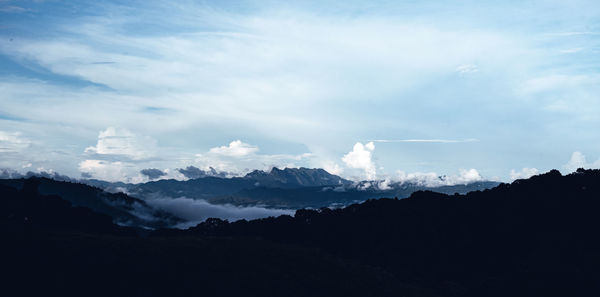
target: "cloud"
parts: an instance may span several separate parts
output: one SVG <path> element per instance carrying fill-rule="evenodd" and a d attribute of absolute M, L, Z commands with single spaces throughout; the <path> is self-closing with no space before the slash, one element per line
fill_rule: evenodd
<path fill-rule="evenodd" d="M 484 180 L 483 178 L 477 170 L 472 168 L 473 169 L 459 169 L 459 175 L 440 175 L 434 172 L 418 172 L 408 173 L 401 171 L 397 171 L 397 176 L 392 178 L 395 182 L 416 184 L 418 185 L 432 187 L 445 186 L 461 184 L 467 184 Z"/>
<path fill-rule="evenodd" d="M 27 148 L 31 145 L 31 141 L 23 137 L 20 132 L 12 132 L 0 131 L 0 153 L 12 153 L 19 152 Z"/>
<path fill-rule="evenodd" d="M 392 140 L 386 139 L 382 139 L 372 140 L 372 142 L 385 143 L 460 143 L 477 142 L 480 140 L 472 138 L 467 139 L 456 140 L 448 139 L 390 139 Z"/>
<path fill-rule="evenodd" d="M 539 170 L 535 168 L 522 168 L 521 171 L 517 171 L 513 170 L 510 171 L 510 176 L 511 180 L 522 179 L 526 179 L 539 173 Z"/>
<path fill-rule="evenodd" d="M 236 140 L 231 142 L 228 146 L 222 146 L 209 149 L 209 153 L 233 157 L 241 157 L 256 153 L 259 150 L 258 147 L 250 145 L 239 140 Z"/>
<path fill-rule="evenodd" d="M 479 71 L 478 67 L 476 65 L 470 64 L 465 64 L 461 65 L 456 68 L 456 72 L 463 74 L 475 73 Z"/>
<path fill-rule="evenodd" d="M 11 5 L 7 5 L 5 6 L 0 6 L 0 12 L 7 13 L 22 13 L 28 11 L 28 9 L 18 6 Z"/>
<path fill-rule="evenodd" d="M 285 214 L 290 215 L 294 215 L 294 210 L 280 209 L 269 209 L 255 206 L 249 207 L 241 207 L 230 205 L 220 205 L 212 204 L 204 200 L 181 197 L 179 198 L 161 198 L 146 200 L 148 204 L 159 209 L 162 209 L 188 221 L 184 224 L 178 225 L 177 228 L 186 228 L 197 224 L 209 218 L 217 218 L 226 219 L 232 221 L 243 219 L 254 219 L 272 216 L 277 216 Z"/>
<path fill-rule="evenodd" d="M 390 185 L 390 184 L 392 181 L 392 180 L 388 178 L 384 180 L 376 184 L 376 185 L 378 189 L 383 191 L 387 190 L 391 190 L 393 188 Z"/>
<path fill-rule="evenodd" d="M 194 166 L 189 166 L 184 169 L 176 169 L 182 174 L 187 178 L 192 179 L 194 179 L 204 177 L 206 176 L 206 172 Z"/>
<path fill-rule="evenodd" d="M 580 52 L 580 51 L 584 49 L 582 48 L 571 48 L 567 49 L 559 50 L 559 53 L 566 54 L 571 54 Z"/>
<path fill-rule="evenodd" d="M 158 169 L 152 168 L 148 168 L 150 169 L 142 169 L 140 172 L 142 175 L 147 176 L 150 180 L 157 179 L 163 176 L 167 175 L 168 174 Z"/>
<path fill-rule="evenodd" d="M 328 161 L 326 161 L 321 164 L 323 169 L 329 173 L 331 174 L 340 176 L 344 171 L 342 167 L 338 164 L 334 162 Z"/>
<path fill-rule="evenodd" d="M 195 179 L 204 177 L 209 176 L 226 177 L 230 175 L 226 172 L 220 172 L 216 171 L 213 167 L 209 167 L 207 171 L 201 169 L 194 166 L 189 166 L 184 169 L 182 168 L 177 169 L 177 171 L 184 175 L 186 178 L 191 179 Z"/>
<path fill-rule="evenodd" d="M 582 168 L 589 169 L 591 168 L 594 169 L 600 168 L 600 159 L 599 159 L 592 163 L 588 163 L 586 156 L 582 153 L 578 151 L 574 151 L 576 152 L 573 152 L 570 159 L 563 167 L 567 172 L 568 173 L 575 172 L 578 168 Z"/>
<path fill-rule="evenodd" d="M 348 167 L 356 169 L 360 169 L 364 170 L 364 176 L 369 180 L 375 179 L 376 175 L 376 168 L 374 163 L 372 160 L 372 153 L 375 148 L 374 142 L 370 142 L 364 145 L 358 141 L 354 146 L 352 151 L 343 156 L 342 160 Z"/>
<path fill-rule="evenodd" d="M 99 132 L 98 139 L 96 146 L 90 146 L 85 149 L 86 153 L 108 156 L 121 157 L 129 158 L 135 160 L 139 160 L 146 159 L 155 155 L 156 147 L 156 141 L 150 137 L 144 136 L 139 136 L 128 130 L 123 128 L 108 127 L 106 130 Z"/>
<path fill-rule="evenodd" d="M 115 161 L 97 160 L 90 159 L 79 162 L 79 170 L 88 176 L 107 181 L 115 182 L 118 181 L 129 181 L 132 179 L 130 173 L 132 170 L 133 165 L 119 161 Z"/>

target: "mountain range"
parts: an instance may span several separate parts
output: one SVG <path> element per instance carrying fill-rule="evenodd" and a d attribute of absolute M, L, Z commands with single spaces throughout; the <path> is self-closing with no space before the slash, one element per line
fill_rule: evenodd
<path fill-rule="evenodd" d="M 211 175 L 183 181 L 171 179 L 166 179 L 138 184 L 112 183 L 94 180 L 83 180 L 82 182 L 99 187 L 111 192 L 124 191 L 133 196 L 149 199 L 160 197 L 202 199 L 215 204 L 230 204 L 238 206 L 262 206 L 272 208 L 289 208 L 293 209 L 304 208 L 337 207 L 374 198 L 385 197 L 393 197 L 406 198 L 414 191 L 429 189 L 445 193 L 462 193 L 494 187 L 500 183 L 491 181 L 482 181 L 465 184 L 438 186 L 433 187 L 427 185 L 408 182 L 365 181 L 359 182 L 354 182 L 329 173 L 322 169 L 296 168 L 288 168 L 282 169 L 274 168 L 269 172 L 255 170 L 241 177 L 233 177 L 229 178 Z"/>
<path fill-rule="evenodd" d="M 0 183 L 19 189 L 28 178 L 39 179 L 39 192 L 44 195 L 59 195 L 76 206 L 87 207 L 97 212 L 111 216 L 116 224 L 152 229 L 180 225 L 186 225 L 199 219 L 194 214 L 186 220 L 185 206 L 172 207 L 165 209 L 165 203 L 181 201 L 174 199 L 185 198 L 186 203 L 196 200 L 211 205 L 221 205 L 230 209 L 234 212 L 245 207 L 257 207 L 269 209 L 292 210 L 304 208 L 341 207 L 371 199 L 385 197 L 393 197 L 404 198 L 416 191 L 428 189 L 443 193 L 462 193 L 494 187 L 499 183 L 489 181 L 477 182 L 461 185 L 452 185 L 433 187 L 412 183 L 376 181 L 353 182 L 331 174 L 322 169 L 297 168 L 273 169 L 269 172 L 255 170 L 241 177 L 226 177 L 214 170 L 206 172 L 187 167 L 188 174 L 204 174 L 203 177 L 186 180 L 165 179 L 137 184 L 86 179 L 79 180 L 56 174 L 28 174 L 20 178 L 0 179 Z M 208 210 L 200 220 L 210 217 L 212 213 Z M 243 214 L 233 214 L 230 216 L 243 218 Z M 275 213 L 264 210 L 265 216 Z M 256 213 L 253 217 L 262 216 Z"/>

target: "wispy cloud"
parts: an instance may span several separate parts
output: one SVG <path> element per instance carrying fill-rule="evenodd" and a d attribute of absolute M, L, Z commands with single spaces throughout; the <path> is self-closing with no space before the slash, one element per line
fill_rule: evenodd
<path fill-rule="evenodd" d="M 479 139 L 470 138 L 468 139 L 381 139 L 371 140 L 369 141 L 380 143 L 460 143 L 479 142 Z"/>

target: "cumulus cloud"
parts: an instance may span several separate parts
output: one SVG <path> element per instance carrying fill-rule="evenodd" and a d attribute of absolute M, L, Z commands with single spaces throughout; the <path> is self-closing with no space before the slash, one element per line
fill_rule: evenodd
<path fill-rule="evenodd" d="M 294 210 L 282 209 L 269 209 L 255 206 L 251 207 L 241 207 L 230 205 L 220 205 L 212 204 L 204 200 L 181 197 L 179 198 L 160 198 L 147 200 L 147 203 L 156 208 L 165 210 L 175 215 L 188 221 L 184 224 L 176 226 L 180 228 L 186 228 L 197 224 L 209 218 L 215 218 L 226 219 L 232 221 L 243 219 L 254 219 L 272 216 L 277 216 L 285 214 L 290 215 L 294 215 Z"/>
<path fill-rule="evenodd" d="M 28 139 L 24 138 L 20 132 L 12 132 L 0 131 L 0 153 L 10 153 L 19 152 L 29 147 L 31 143 Z"/>
<path fill-rule="evenodd" d="M 147 176 L 150 180 L 157 179 L 161 177 L 166 175 L 167 173 L 155 168 L 149 168 L 147 169 L 142 169 L 140 172 L 142 175 Z"/>
<path fill-rule="evenodd" d="M 588 163 L 586 156 L 582 153 L 578 151 L 574 151 L 576 152 L 573 152 L 570 159 L 563 167 L 567 172 L 568 173 L 574 172 L 579 168 L 584 168 L 588 169 L 592 168 L 597 169 L 595 168 L 600 168 L 600 159 L 599 159 L 592 163 Z"/>
<path fill-rule="evenodd" d="M 364 170 L 364 176 L 369 180 L 375 179 L 376 175 L 376 168 L 374 163 L 372 159 L 372 153 L 375 148 L 374 142 L 370 142 L 364 145 L 358 141 L 354 146 L 352 151 L 343 156 L 342 160 L 347 166 L 351 168 Z"/>
<path fill-rule="evenodd" d="M 156 148 L 156 141 L 150 137 L 137 135 L 126 129 L 122 128 L 108 127 L 107 129 L 99 133 L 96 146 L 90 146 L 85 149 L 86 153 L 108 156 L 123 157 L 129 158 L 135 160 L 145 159 L 153 156 Z"/>
<path fill-rule="evenodd" d="M 258 151 L 258 147 L 250 145 L 251 144 L 244 143 L 240 140 L 236 140 L 231 142 L 228 146 L 222 146 L 209 149 L 209 153 L 227 156 L 236 157 L 240 157 L 249 155 L 254 153 Z"/>
<path fill-rule="evenodd" d="M 510 173 L 510 177 L 512 180 L 521 179 L 526 179 L 539 173 L 539 170 L 535 168 L 523 168 L 519 171 L 511 170 Z"/>

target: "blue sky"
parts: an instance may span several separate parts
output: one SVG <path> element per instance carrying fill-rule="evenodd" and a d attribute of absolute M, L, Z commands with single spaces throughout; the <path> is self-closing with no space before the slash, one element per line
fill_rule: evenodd
<path fill-rule="evenodd" d="M 567 173 L 577 167 L 600 167 L 600 3 L 596 1 L 456 1 L 370 1 L 366 3 L 347 1 L 177 1 L 173 4 L 156 1 L 1 1 L 0 6 L 0 168 L 24 171 L 54 171 L 77 177 L 82 174 L 108 180 L 145 181 L 139 170 L 154 167 L 166 172 L 165 178 L 182 178 L 176 169 L 192 165 L 201 168 L 212 167 L 235 174 L 273 167 L 320 167 L 343 176 L 358 179 L 406 179 L 445 174 L 459 180 L 495 179 L 507 181 L 555 168 Z"/>

